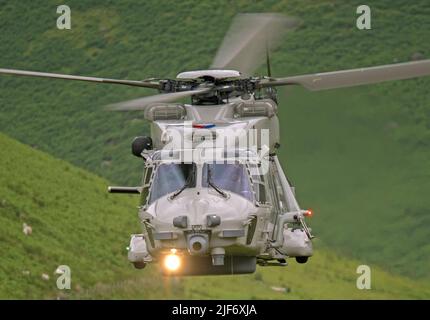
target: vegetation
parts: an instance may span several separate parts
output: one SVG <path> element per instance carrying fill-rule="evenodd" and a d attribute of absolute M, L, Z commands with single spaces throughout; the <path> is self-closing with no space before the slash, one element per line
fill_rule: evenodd
<path fill-rule="evenodd" d="M 0 268 L 0 298 L 35 298 L 52 297 L 56 290 L 55 281 L 57 277 L 53 273 L 59 265 L 68 265 L 71 269 L 74 288 L 78 290 L 105 280 L 115 281 L 135 272 L 126 261 L 126 249 L 130 232 L 139 231 L 133 204 L 128 197 L 112 197 L 107 194 L 107 182 L 101 178 L 77 168 L 61 160 L 57 160 L 48 155 L 0 135 L 0 146 L 2 151 L 0 155 L 0 250 L 2 254 Z M 24 222 L 32 228 L 32 235 L 25 235 L 23 231 Z M 42 273 L 50 277 L 49 281 L 42 280 Z"/>
<path fill-rule="evenodd" d="M 310 0 L 266 1 L 148 1 L 138 4 L 134 1 L 95 0 L 90 3 L 74 0 L 67 1 L 72 10 L 72 30 L 64 31 L 55 28 L 57 2 L 50 0 L 3 1 L 0 5 L 0 67 L 130 79 L 153 77 L 173 77 L 177 72 L 208 67 L 233 17 L 239 12 L 278 12 L 299 17 L 303 20 L 301 27 L 288 35 L 280 48 L 272 57 L 275 76 L 325 71 L 407 61 L 415 57 L 430 57 L 430 3 L 424 0 L 415 2 L 381 0 L 368 2 L 372 12 L 372 30 L 360 31 L 355 27 L 356 9 L 361 1 Z M 316 214 L 311 223 L 323 249 L 373 266 L 380 265 L 384 271 L 427 281 L 430 277 L 429 212 L 430 104 L 429 77 L 356 88 L 311 93 L 299 88 L 280 89 L 280 111 L 282 135 L 280 157 L 295 185 L 302 206 L 313 208 Z M 38 79 L 27 79 L 1 76 L 0 81 L 0 130 L 18 140 L 101 176 L 115 183 L 137 184 L 140 178 L 141 163 L 130 155 L 130 142 L 134 136 L 148 133 L 148 125 L 139 113 L 115 113 L 103 111 L 102 105 L 152 93 L 144 89 Z M 93 214 L 83 215 L 74 227 L 78 229 L 101 225 L 106 217 L 95 208 L 122 213 L 114 216 L 111 227 L 127 237 L 134 227 L 133 207 L 138 200 L 103 199 L 105 180 L 99 180 L 100 196 L 105 202 L 86 201 L 87 194 L 71 193 L 81 210 L 94 207 Z M 31 200 L 28 195 L 18 202 L 19 189 L 28 186 L 28 194 L 39 191 L 24 178 L 34 165 L 18 153 L 13 160 L 16 175 L 22 176 L 24 184 L 9 182 L 6 169 L 2 169 L 1 195 L 16 192 L 15 204 Z M 54 212 L 60 211 L 51 195 L 63 181 L 49 180 L 64 173 L 78 190 L 94 184 L 82 178 L 77 169 L 67 172 L 64 163 L 53 176 L 47 170 L 35 184 L 43 183 L 48 189 L 42 198 L 52 203 Z M 100 242 L 99 250 L 116 250 L 110 256 L 112 266 L 82 285 L 94 284 L 116 274 L 115 264 L 126 264 L 121 253 L 127 242 L 116 239 L 110 245 Z M 8 250 L 9 262 L 25 258 L 26 248 L 19 252 Z M 61 228 L 42 221 L 59 242 Z M 76 238 L 77 247 L 68 249 L 74 257 L 86 238 Z M 2 208 L 1 220 L 16 211 Z M 100 240 L 101 231 L 97 231 L 90 240 Z M 0 237 L 14 241 L 17 236 L 9 237 L 3 232 Z M 16 266 L 1 263 L 10 271 Z M 118 268 L 126 273 L 135 274 L 133 270 Z M 187 280 L 184 284 L 186 292 L 190 293 Z M 43 246 L 34 248 L 43 254 Z M 55 265 L 58 259 L 51 258 L 51 264 Z M 8 291 L 15 286 L 9 281 Z"/>

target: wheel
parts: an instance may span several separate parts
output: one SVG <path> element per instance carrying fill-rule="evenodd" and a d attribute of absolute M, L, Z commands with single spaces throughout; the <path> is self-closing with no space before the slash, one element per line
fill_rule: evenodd
<path fill-rule="evenodd" d="M 296 257 L 296 262 L 300 264 L 303 264 L 307 262 L 308 261 L 308 257 L 304 256 L 299 256 L 301 257 Z"/>
<path fill-rule="evenodd" d="M 145 262 L 141 261 L 137 262 L 133 262 L 134 267 L 137 269 L 141 269 L 145 268 L 146 264 Z"/>

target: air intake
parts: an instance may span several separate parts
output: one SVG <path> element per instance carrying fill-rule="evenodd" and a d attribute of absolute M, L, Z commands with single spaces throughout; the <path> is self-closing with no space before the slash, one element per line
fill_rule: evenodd
<path fill-rule="evenodd" d="M 251 102 L 242 102 L 235 106 L 235 111 L 236 117 L 266 117 L 271 118 L 276 114 L 277 110 L 276 104 L 272 100 L 268 99 L 258 100 Z"/>
<path fill-rule="evenodd" d="M 180 120 L 185 118 L 186 112 L 185 108 L 181 105 L 177 104 L 155 104 L 157 105 L 152 105 L 146 108 L 144 114 L 145 119 L 149 121 L 168 120 Z"/>

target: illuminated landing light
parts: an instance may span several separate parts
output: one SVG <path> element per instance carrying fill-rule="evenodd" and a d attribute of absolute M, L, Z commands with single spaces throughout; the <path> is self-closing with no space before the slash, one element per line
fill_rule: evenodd
<path fill-rule="evenodd" d="M 175 255 L 176 249 L 174 253 L 172 249 L 172 254 L 170 254 L 165 257 L 164 264 L 165 268 L 170 271 L 173 272 L 179 269 L 181 262 L 179 256 Z"/>

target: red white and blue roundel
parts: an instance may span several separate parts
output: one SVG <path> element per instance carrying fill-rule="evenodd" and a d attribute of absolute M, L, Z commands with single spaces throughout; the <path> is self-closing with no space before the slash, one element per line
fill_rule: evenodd
<path fill-rule="evenodd" d="M 215 124 L 213 123 L 193 123 L 193 128 L 202 128 L 207 129 L 215 127 Z"/>

